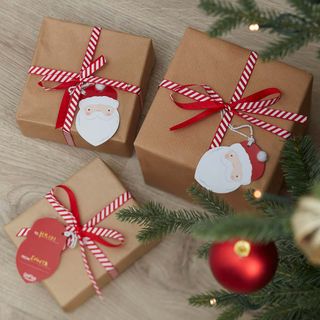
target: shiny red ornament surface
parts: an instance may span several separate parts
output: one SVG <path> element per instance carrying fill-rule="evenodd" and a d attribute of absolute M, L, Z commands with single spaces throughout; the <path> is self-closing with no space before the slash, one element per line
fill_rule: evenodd
<path fill-rule="evenodd" d="M 209 256 L 209 264 L 212 272 L 217 281 L 225 288 L 236 293 L 250 293 L 261 289 L 271 281 L 276 271 L 278 263 L 278 256 L 277 249 L 274 243 L 262 244 L 253 243 L 245 240 L 249 245 L 250 249 L 247 255 L 242 255 L 234 249 L 239 240 L 231 240 L 220 243 L 213 243 L 210 249 Z"/>

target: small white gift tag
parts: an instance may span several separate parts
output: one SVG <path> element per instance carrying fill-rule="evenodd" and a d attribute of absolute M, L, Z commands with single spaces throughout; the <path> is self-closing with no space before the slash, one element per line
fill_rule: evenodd
<path fill-rule="evenodd" d="M 114 135 L 118 129 L 120 121 L 120 118 L 118 110 L 119 102 L 117 99 L 117 91 L 111 87 L 97 84 L 83 89 L 80 97 L 79 108 L 76 119 L 76 128 L 81 137 L 93 146 L 98 146 L 109 140 Z"/>
<path fill-rule="evenodd" d="M 267 159 L 267 154 L 263 151 L 253 142 L 242 141 L 244 142 L 232 144 L 231 146 L 225 146 L 209 149 L 201 158 L 197 166 L 195 174 L 195 179 L 200 185 L 209 190 L 216 193 L 228 193 L 234 191 L 243 185 L 247 185 L 254 181 L 259 179 L 263 175 L 265 168 L 265 163 Z"/>

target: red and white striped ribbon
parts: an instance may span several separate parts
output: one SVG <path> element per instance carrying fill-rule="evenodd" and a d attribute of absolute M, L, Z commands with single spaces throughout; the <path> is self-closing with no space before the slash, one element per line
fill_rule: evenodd
<path fill-rule="evenodd" d="M 80 97 L 81 88 L 84 83 L 101 84 L 113 87 L 117 89 L 138 95 L 141 93 L 141 88 L 135 85 L 130 84 L 123 81 L 115 80 L 94 76 L 93 73 L 94 73 L 106 64 L 106 60 L 102 55 L 94 61 L 93 60 L 101 32 L 101 28 L 97 27 L 94 27 L 91 34 L 89 41 L 82 64 L 81 69 L 79 73 L 38 66 L 31 66 L 28 71 L 29 74 L 40 76 L 42 77 L 39 83 L 39 85 L 47 91 L 61 89 L 59 86 L 53 87 L 45 87 L 42 82 L 55 82 L 66 85 L 75 81 L 77 83 L 70 92 L 70 100 L 67 112 L 62 129 L 65 139 L 68 145 L 75 146 L 71 133 L 71 129 L 76 113 Z"/>
<path fill-rule="evenodd" d="M 90 234 L 100 238 L 117 240 L 118 245 L 111 245 L 116 246 L 123 244 L 125 238 L 119 231 L 111 229 L 95 226 L 104 220 L 128 201 L 133 198 L 130 192 L 126 191 L 117 197 L 99 212 L 79 229 L 79 225 L 75 216 L 72 212 L 64 207 L 57 199 L 54 195 L 54 189 L 52 189 L 45 197 L 49 203 L 59 215 L 66 222 L 66 230 L 69 231 L 74 232 L 79 241 L 80 250 L 85 270 L 98 296 L 100 296 L 101 292 L 89 265 L 87 256 L 86 249 L 91 252 L 112 278 L 115 278 L 118 274 L 116 269 L 112 263 L 106 255 L 90 237 Z M 23 237 L 27 236 L 31 228 L 26 227 L 20 229 L 16 236 L 19 237 Z M 66 243 L 70 246 L 70 242 Z"/>
<path fill-rule="evenodd" d="M 201 103 L 208 101 L 212 101 L 221 104 L 224 106 L 222 118 L 215 132 L 209 148 L 219 147 L 232 121 L 234 114 L 253 124 L 282 138 L 287 139 L 290 137 L 291 133 L 284 129 L 259 119 L 255 118 L 252 114 L 262 115 L 301 123 L 305 123 L 307 120 L 307 116 L 287 111 L 269 108 L 280 100 L 280 96 L 274 98 L 258 100 L 258 101 L 240 101 L 242 98 L 256 64 L 259 55 L 255 52 L 251 52 L 238 82 L 235 90 L 229 103 L 225 103 L 221 97 L 216 91 L 206 84 L 200 86 L 207 92 L 204 94 L 190 88 L 196 85 L 182 85 L 166 79 L 161 82 L 159 86 L 167 89 Z"/>
<path fill-rule="evenodd" d="M 93 227 L 105 219 L 111 214 L 125 203 L 131 199 L 132 199 L 132 196 L 130 192 L 126 191 L 109 204 L 99 212 L 84 225 L 84 229 L 85 228 Z"/>

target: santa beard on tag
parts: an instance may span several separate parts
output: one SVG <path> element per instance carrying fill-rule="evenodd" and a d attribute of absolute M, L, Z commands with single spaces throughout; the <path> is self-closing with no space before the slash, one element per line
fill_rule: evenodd
<path fill-rule="evenodd" d="M 99 84 L 94 85 L 89 85 L 81 91 L 79 106 L 79 110 L 76 119 L 76 128 L 81 137 L 93 146 L 97 146 L 102 144 L 111 138 L 116 132 L 119 126 L 120 118 L 118 111 L 119 103 L 117 99 L 117 93 L 115 89 L 111 87 Z"/>
<path fill-rule="evenodd" d="M 195 174 L 195 180 L 203 187 L 213 192 L 222 194 L 234 191 L 243 185 L 248 185 L 253 181 L 258 179 L 263 175 L 267 158 L 267 154 L 255 144 L 248 146 L 247 140 L 241 143 L 236 143 L 230 146 L 224 146 L 208 150 L 201 158 L 197 166 Z"/>
<path fill-rule="evenodd" d="M 109 106 L 99 105 L 93 105 L 91 106 L 80 107 L 76 120 L 76 127 L 79 134 L 84 139 L 89 143 L 94 146 L 100 145 L 110 139 L 116 132 L 119 126 L 120 120 L 119 114 L 117 109 Z"/>

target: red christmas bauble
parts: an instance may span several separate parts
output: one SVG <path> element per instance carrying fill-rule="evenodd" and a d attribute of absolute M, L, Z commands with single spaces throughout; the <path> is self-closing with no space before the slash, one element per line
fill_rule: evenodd
<path fill-rule="evenodd" d="M 262 288 L 271 281 L 276 271 L 278 263 L 278 256 L 277 249 L 274 243 L 260 244 L 245 240 L 232 240 L 220 243 L 213 243 L 210 249 L 209 256 L 209 262 L 212 273 L 217 280 L 224 288 L 237 293 L 250 293 L 258 290 Z"/>

